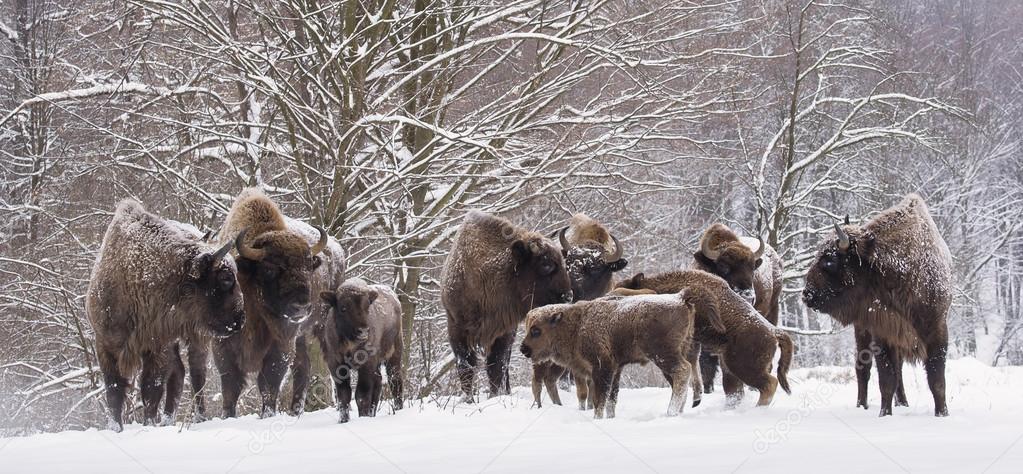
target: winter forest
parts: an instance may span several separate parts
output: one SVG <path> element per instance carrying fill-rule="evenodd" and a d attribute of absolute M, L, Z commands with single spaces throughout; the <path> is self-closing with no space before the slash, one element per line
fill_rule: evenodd
<path fill-rule="evenodd" d="M 849 1 L 506 0 L 322 1 L 308 0 L 5 0 L 0 6 L 0 432 L 7 436 L 104 426 L 103 384 L 84 301 L 92 266 L 117 201 L 134 197 L 152 213 L 216 232 L 241 189 L 257 185 L 289 216 L 321 227 L 342 243 L 350 275 L 394 287 L 402 308 L 406 399 L 438 403 L 459 390 L 440 297 L 440 269 L 467 210 L 490 212 L 547 235 L 562 228 L 573 213 L 583 212 L 605 224 L 623 244 L 630 265 L 619 277 L 687 267 L 702 231 L 717 221 L 763 239 L 780 253 L 785 267 L 780 321 L 798 346 L 793 367 L 853 366 L 853 330 L 807 308 L 799 297 L 820 239 L 847 215 L 853 223 L 864 222 L 913 191 L 923 196 L 953 255 L 953 301 L 948 317 L 950 359 L 973 358 L 992 367 L 1023 365 L 1023 5 L 1013 0 Z M 316 355 L 308 410 L 332 406 L 328 374 Z M 645 368 L 627 371 L 623 387 L 665 386 L 660 374 Z M 528 386 L 532 367 L 516 350 L 512 358 L 511 386 Z M 251 385 L 243 395 L 241 412 L 254 413 L 260 397 Z M 926 408 L 931 399 L 922 393 L 910 401 Z M 211 393 L 218 393 L 219 379 L 211 372 Z"/>

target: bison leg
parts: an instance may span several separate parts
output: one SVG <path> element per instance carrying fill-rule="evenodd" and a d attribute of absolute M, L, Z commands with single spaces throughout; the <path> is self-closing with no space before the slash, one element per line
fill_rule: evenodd
<path fill-rule="evenodd" d="M 695 341 L 690 347 L 686 355 L 686 360 L 691 369 L 690 372 L 689 382 L 692 386 L 693 394 L 693 407 L 699 406 L 702 401 L 702 394 L 704 387 L 701 376 L 701 370 L 692 370 L 700 367 L 700 355 L 702 352 L 702 345 Z"/>
<path fill-rule="evenodd" d="M 193 422 L 200 422 L 206 420 L 205 386 L 208 361 L 208 349 L 206 345 L 201 343 L 194 343 L 190 342 L 187 349 L 187 353 L 189 368 L 189 377 L 192 390 Z"/>
<path fill-rule="evenodd" d="M 214 343 L 214 360 L 221 378 L 223 413 L 224 418 L 233 418 L 237 416 L 237 404 L 245 383 L 245 375 L 238 363 L 240 357 L 238 353 L 238 337 L 232 337 L 225 341 L 218 341 Z"/>
<path fill-rule="evenodd" d="M 727 365 L 722 365 L 722 384 L 726 397 L 726 408 L 734 408 L 741 402 L 744 397 L 744 383 L 737 376 L 731 373 Z"/>
<path fill-rule="evenodd" d="M 491 346 L 486 359 L 486 366 L 489 384 L 489 397 L 494 397 L 508 393 L 508 366 L 515 336 L 514 331 L 498 337 Z"/>
<path fill-rule="evenodd" d="M 123 431 L 123 413 L 125 398 L 125 392 L 128 385 L 128 381 L 120 372 L 116 357 L 113 353 L 100 350 L 98 355 L 99 364 L 104 377 L 105 394 L 109 416 L 109 420 L 108 427 L 112 430 L 118 432 Z"/>
<path fill-rule="evenodd" d="M 172 424 L 174 420 L 178 405 L 183 389 L 184 376 L 185 368 L 180 356 L 180 343 L 175 343 L 169 347 L 164 357 L 168 364 L 166 378 L 166 394 L 164 412 L 164 422 Z"/>
<path fill-rule="evenodd" d="M 936 342 L 927 344 L 927 359 L 925 363 L 925 369 L 929 386 L 934 402 L 935 409 L 934 410 L 935 416 L 942 417 L 948 416 L 948 411 L 945 396 L 945 369 L 947 353 L 947 339 L 943 337 Z"/>
<path fill-rule="evenodd" d="M 533 373 L 531 387 L 532 393 L 534 400 L 534 405 L 538 408 L 542 408 L 542 388 L 548 372 L 550 368 L 550 363 L 548 362 L 533 363 Z"/>
<path fill-rule="evenodd" d="M 300 336 L 296 339 L 295 346 L 295 352 L 294 359 L 292 363 L 292 399 L 289 413 L 295 416 L 300 416 L 304 411 L 310 376 L 310 360 L 305 336 Z"/>
<path fill-rule="evenodd" d="M 905 391 L 903 380 L 903 368 L 904 362 L 902 356 L 897 356 L 897 359 L 895 363 L 896 373 L 896 380 L 895 405 L 898 406 L 908 407 L 909 406 Z"/>
<path fill-rule="evenodd" d="M 609 393 L 605 407 L 605 416 L 608 418 L 615 418 L 617 401 L 619 391 L 621 372 L 620 366 L 613 374 Z"/>
<path fill-rule="evenodd" d="M 380 384 L 380 378 L 379 368 L 374 364 L 370 363 L 360 367 L 355 396 L 359 417 L 372 417 L 375 413 L 374 398 L 377 392 L 377 388 Z"/>
<path fill-rule="evenodd" d="M 144 425 L 155 425 L 159 424 L 159 406 L 164 390 L 163 381 L 164 383 L 165 369 L 159 356 L 150 352 L 145 352 L 142 356 L 142 371 L 140 377 L 140 389 L 143 406 L 143 421 Z"/>
<path fill-rule="evenodd" d="M 258 387 L 261 395 L 262 403 L 260 418 L 267 418 L 277 415 L 278 400 L 281 386 L 289 365 L 287 355 L 275 343 L 267 353 L 262 362 L 262 367 L 257 378 Z"/>
<path fill-rule="evenodd" d="M 551 362 L 548 362 L 548 369 L 544 376 L 543 382 L 553 403 L 560 406 L 562 403 L 558 389 L 558 381 L 566 371 L 566 369 Z"/>
<path fill-rule="evenodd" d="M 665 378 L 668 382 L 672 389 L 672 394 L 668 409 L 668 416 L 676 416 L 682 413 L 687 397 L 687 391 L 692 371 L 692 366 L 690 362 L 684 358 L 666 358 L 660 360 L 657 364 Z"/>
<path fill-rule="evenodd" d="M 449 320 L 449 339 L 455 358 L 457 375 L 464 394 L 464 401 L 468 403 L 473 403 L 475 394 L 474 386 L 474 379 L 475 371 L 478 361 L 478 357 L 476 353 L 462 334 L 452 334 L 455 330 Z"/>
<path fill-rule="evenodd" d="M 387 373 L 389 389 L 393 402 L 393 406 L 395 411 L 403 409 L 403 378 L 401 356 L 401 352 L 396 351 L 386 363 L 385 366 Z"/>
<path fill-rule="evenodd" d="M 584 376 L 576 376 L 575 379 L 576 393 L 580 411 L 581 410 L 593 409 L 592 386 L 592 381 L 588 378 Z"/>
<path fill-rule="evenodd" d="M 699 358 L 699 364 L 703 385 L 702 389 L 704 393 L 710 393 L 714 392 L 714 380 L 717 374 L 719 363 L 718 356 L 708 351 L 701 351 Z"/>
<path fill-rule="evenodd" d="M 872 336 L 868 331 L 859 327 L 855 327 L 856 358 L 855 361 L 857 384 L 858 388 L 857 395 L 857 407 L 869 408 L 868 403 L 868 388 L 872 365 L 872 360 L 874 356 L 872 348 Z"/>
<path fill-rule="evenodd" d="M 338 423 L 347 423 L 350 419 L 350 406 L 352 397 L 351 378 L 353 369 L 346 364 L 337 364 L 331 367 L 332 378 L 335 383 L 335 394 L 339 415 Z"/>
<path fill-rule="evenodd" d="M 592 392 L 594 407 L 594 418 L 599 419 L 604 418 L 605 408 L 612 387 L 615 374 L 609 363 L 598 364 L 598 368 L 594 371 L 592 381 Z"/>
<path fill-rule="evenodd" d="M 892 405 L 894 393 L 896 389 L 897 381 L 895 366 L 892 356 L 893 350 L 888 344 L 875 340 L 879 348 L 875 354 L 875 361 L 877 366 L 879 383 L 881 394 L 881 408 L 879 416 L 887 416 L 892 415 Z"/>

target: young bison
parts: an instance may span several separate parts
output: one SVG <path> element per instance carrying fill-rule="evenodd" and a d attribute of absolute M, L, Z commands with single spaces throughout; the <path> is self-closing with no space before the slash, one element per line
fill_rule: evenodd
<path fill-rule="evenodd" d="M 198 241 L 189 233 L 159 217 L 149 213 L 136 201 L 127 200 L 120 203 L 107 229 L 93 269 L 86 298 L 87 315 L 96 334 L 96 348 L 100 367 L 103 372 L 111 429 L 122 431 L 125 390 L 141 364 L 140 382 L 145 424 L 158 424 L 158 406 L 164 392 L 163 385 L 169 374 L 168 357 L 176 342 L 198 334 L 224 337 L 241 331 L 244 321 L 243 298 L 236 281 L 235 263 L 228 253 L 232 246 L 231 241 L 217 249 Z M 168 396 L 166 419 L 172 421 L 177 397 L 172 392 Z"/>
<path fill-rule="evenodd" d="M 951 255 L 922 198 L 910 193 L 900 204 L 883 212 L 863 226 L 835 225 L 835 233 L 822 244 L 807 274 L 803 298 L 808 307 L 830 315 L 839 322 L 856 327 L 858 396 L 857 406 L 867 407 L 867 386 L 870 374 L 870 355 L 872 351 L 877 364 L 882 398 L 880 416 L 892 415 L 892 401 L 899 388 L 903 361 L 924 360 L 928 383 L 934 400 L 935 416 L 947 416 L 944 375 L 948 336 L 946 317 L 951 301 Z"/>
<path fill-rule="evenodd" d="M 772 324 L 777 325 L 782 287 L 783 262 L 777 252 L 761 238 L 740 237 L 724 224 L 716 223 L 706 229 L 700 240 L 700 249 L 696 251 L 690 268 L 705 271 L 716 275 L 724 279 L 734 291 L 745 298 Z M 712 393 L 718 364 L 717 357 L 704 350 L 700 358 L 700 368 L 703 380 L 705 393 Z"/>
<path fill-rule="evenodd" d="M 770 405 L 779 383 L 786 393 L 791 393 L 787 379 L 787 374 L 794 350 L 792 341 L 788 334 L 772 325 L 744 299 L 731 290 L 724 280 L 706 272 L 695 270 L 665 272 L 648 278 L 641 273 L 618 283 L 617 287 L 635 290 L 651 290 L 659 294 L 676 293 L 684 290 L 702 296 L 696 300 L 696 319 L 693 339 L 721 359 L 723 372 L 736 376 L 724 378 L 724 390 L 732 407 L 743 398 L 742 383 L 747 384 L 759 390 L 760 396 L 757 405 Z M 769 373 L 777 346 L 781 351 L 776 378 Z M 711 319 L 716 314 L 725 328 L 715 327 Z"/>
<path fill-rule="evenodd" d="M 661 371 L 673 390 L 667 413 L 672 416 L 680 414 L 684 406 L 692 367 L 686 357 L 692 337 L 694 310 L 693 303 L 683 294 L 673 295 L 643 295 L 620 298 L 606 298 L 569 305 L 561 304 L 535 309 L 528 314 L 526 324 L 527 335 L 520 347 L 521 353 L 535 361 L 550 361 L 566 367 L 579 377 L 590 380 L 592 385 L 595 418 L 614 417 L 622 368 L 629 364 L 653 362 Z"/>
<path fill-rule="evenodd" d="M 351 373 L 358 371 L 356 399 L 359 416 L 374 416 L 380 400 L 382 386 L 381 365 L 385 365 L 395 409 L 400 410 L 403 405 L 401 360 L 403 354 L 401 307 L 397 297 L 390 288 L 380 285 L 368 285 L 360 278 L 347 279 L 336 291 L 325 291 L 320 293 L 320 297 L 331 309 L 332 317 L 328 318 L 324 325 L 314 330 L 321 344 L 335 383 L 339 414 L 339 423 L 348 422 L 351 397 Z"/>

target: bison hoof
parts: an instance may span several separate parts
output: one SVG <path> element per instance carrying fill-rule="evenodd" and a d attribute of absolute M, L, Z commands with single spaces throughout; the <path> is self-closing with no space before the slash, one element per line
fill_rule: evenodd
<path fill-rule="evenodd" d="M 339 414 L 338 423 L 346 423 L 350 421 L 350 415 L 348 411 L 341 411 Z"/>
<path fill-rule="evenodd" d="M 865 409 L 869 409 L 868 403 L 865 401 L 858 401 L 856 405 L 857 407 L 861 407 Z"/>
<path fill-rule="evenodd" d="M 948 417 L 949 415 L 947 408 L 943 408 L 945 409 L 939 409 L 935 411 L 935 416 L 938 417 Z"/>
<path fill-rule="evenodd" d="M 123 425 L 119 422 L 112 419 L 109 419 L 107 423 L 107 428 L 112 431 L 119 433 L 123 431 Z"/>
<path fill-rule="evenodd" d="M 159 426 L 173 426 L 175 423 L 176 416 L 173 414 L 165 414 L 159 422 Z"/>
<path fill-rule="evenodd" d="M 706 386 L 705 388 L 704 386 L 703 393 L 705 394 L 709 394 L 714 392 L 714 390 L 713 386 Z"/>
<path fill-rule="evenodd" d="M 700 405 L 702 401 L 702 399 L 694 399 L 692 403 L 692 407 L 694 408 Z"/>
<path fill-rule="evenodd" d="M 879 417 L 892 416 L 892 410 L 889 408 L 882 408 L 879 413 Z"/>
<path fill-rule="evenodd" d="M 897 406 L 903 407 L 907 407 L 909 406 L 908 401 L 903 400 L 899 400 L 895 402 L 896 407 Z"/>
<path fill-rule="evenodd" d="M 207 421 L 208 419 L 206 415 L 201 413 L 194 413 L 192 417 L 192 423 L 201 423 Z"/>

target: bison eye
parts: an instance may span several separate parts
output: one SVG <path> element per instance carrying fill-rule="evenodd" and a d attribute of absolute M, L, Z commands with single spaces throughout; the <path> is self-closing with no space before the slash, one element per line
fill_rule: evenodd
<path fill-rule="evenodd" d="M 530 329 L 530 337 L 536 338 L 540 337 L 541 333 L 541 332 L 540 328 L 536 327 L 534 327 Z"/>
<path fill-rule="evenodd" d="M 540 265 L 539 270 L 542 275 L 549 275 L 553 274 L 555 270 L 555 266 L 549 262 L 545 262 Z"/>
<path fill-rule="evenodd" d="M 234 286 L 235 280 L 234 276 L 229 273 L 220 273 L 218 284 L 221 291 L 227 292 L 231 290 Z"/>

